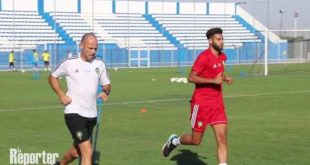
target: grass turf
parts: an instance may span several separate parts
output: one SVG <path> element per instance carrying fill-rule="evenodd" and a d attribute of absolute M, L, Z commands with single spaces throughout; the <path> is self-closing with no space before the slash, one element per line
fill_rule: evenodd
<path fill-rule="evenodd" d="M 177 68 L 154 68 L 152 69 L 128 69 L 110 70 L 112 82 L 112 93 L 109 101 L 103 105 L 103 116 L 98 144 L 101 155 L 100 164 L 113 165 L 193 165 L 206 164 L 211 165 L 216 164 L 216 147 L 212 129 L 208 127 L 202 144 L 198 147 L 188 146 L 180 146 L 173 152 L 169 158 L 163 158 L 161 154 L 161 147 L 171 133 L 181 134 L 190 131 L 189 114 L 189 105 L 188 101 L 192 93 L 193 84 L 170 83 L 169 78 L 179 76 Z M 247 70 L 246 66 L 234 66 L 231 73 L 234 77 L 234 84 L 230 86 L 225 85 L 224 90 L 226 107 L 229 120 L 229 164 L 248 165 L 257 165 L 266 164 L 273 165 L 310 164 L 309 152 L 310 122 L 310 87 L 309 64 L 274 65 L 270 67 L 270 76 L 239 76 L 240 70 Z M 19 147 L 24 152 L 56 152 L 62 155 L 71 143 L 71 138 L 63 120 L 63 107 L 59 104 L 56 96 L 50 88 L 47 82 L 47 73 L 42 71 L 41 80 L 31 80 L 31 72 L 0 72 L 0 133 L 0 164 L 9 164 L 9 149 Z M 146 108 L 147 112 L 141 113 L 140 108 Z M 64 79 L 62 82 L 65 88 Z"/>

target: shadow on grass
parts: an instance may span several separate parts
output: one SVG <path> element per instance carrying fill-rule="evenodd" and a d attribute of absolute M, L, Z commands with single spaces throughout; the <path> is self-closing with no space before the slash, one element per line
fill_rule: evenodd
<path fill-rule="evenodd" d="M 198 154 L 186 149 L 187 150 L 179 150 L 179 153 L 173 156 L 170 160 L 175 161 L 177 165 L 206 165 L 208 164 L 204 162 L 200 159 L 206 159 L 206 157 L 202 157 L 198 155 Z"/>

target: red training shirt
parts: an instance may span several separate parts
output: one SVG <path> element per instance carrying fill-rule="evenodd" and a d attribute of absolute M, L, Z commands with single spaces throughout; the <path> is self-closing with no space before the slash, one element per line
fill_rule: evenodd
<path fill-rule="evenodd" d="M 224 53 L 220 53 L 218 57 L 212 53 L 210 49 L 207 49 L 200 54 L 195 61 L 192 67 L 192 71 L 196 72 L 199 76 L 204 78 L 213 79 L 220 73 L 224 73 L 224 62 L 225 62 L 227 58 L 225 54 Z M 192 98 L 192 103 L 196 104 L 205 105 L 212 105 L 223 104 L 222 91 L 222 85 L 212 84 L 195 84 L 195 89 Z"/>

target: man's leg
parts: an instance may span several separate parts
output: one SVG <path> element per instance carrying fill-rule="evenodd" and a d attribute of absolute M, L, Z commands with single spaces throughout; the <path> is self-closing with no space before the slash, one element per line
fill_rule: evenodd
<path fill-rule="evenodd" d="M 167 157 L 173 149 L 174 150 L 178 145 L 182 144 L 185 145 L 199 145 L 201 142 L 207 125 L 207 121 L 206 106 L 201 106 L 197 104 L 191 104 L 191 115 L 192 133 L 184 134 L 182 136 L 178 137 L 178 136 L 174 134 L 169 137 L 167 142 L 164 145 L 162 151 L 164 156 Z"/>
<path fill-rule="evenodd" d="M 227 163 L 227 124 L 215 124 L 217 125 L 212 125 L 213 130 L 216 138 L 217 144 L 217 148 L 218 162 L 221 163 Z"/>
<path fill-rule="evenodd" d="M 49 66 L 50 68 L 49 64 L 50 66 L 49 61 L 47 65 L 47 69 L 49 72 Z"/>
<path fill-rule="evenodd" d="M 14 70 L 14 63 L 10 63 L 10 65 L 9 65 L 11 70 Z"/>
<path fill-rule="evenodd" d="M 199 145 L 201 142 L 204 134 L 204 130 L 203 132 L 198 132 L 194 130 L 193 129 L 191 134 L 184 134 L 180 137 L 176 136 L 178 135 L 173 134 L 169 137 L 167 142 L 164 145 L 162 150 L 163 154 L 165 157 L 169 156 L 169 155 L 177 146 L 181 144 L 184 145 Z"/>
<path fill-rule="evenodd" d="M 64 156 L 60 162 L 60 165 L 66 165 L 70 163 L 75 160 L 75 159 L 79 157 L 80 154 L 78 153 L 80 153 L 78 148 L 76 148 L 73 144 L 67 152 L 66 152 Z"/>
<path fill-rule="evenodd" d="M 44 70 L 47 71 L 48 66 L 47 61 L 44 61 L 44 68 L 45 66 Z"/>
<path fill-rule="evenodd" d="M 81 165 L 91 165 L 92 161 L 92 145 L 90 140 L 86 140 L 88 141 L 85 141 L 79 144 L 79 147 L 81 152 L 81 156 L 82 160 L 81 161 Z"/>
<path fill-rule="evenodd" d="M 201 143 L 204 133 L 205 132 L 198 132 L 194 130 L 193 129 L 191 134 L 184 134 L 181 136 L 179 138 L 180 143 L 178 144 L 187 145 L 199 145 Z M 174 144 L 178 145 L 177 140 L 174 141 L 176 142 L 172 144 Z"/>

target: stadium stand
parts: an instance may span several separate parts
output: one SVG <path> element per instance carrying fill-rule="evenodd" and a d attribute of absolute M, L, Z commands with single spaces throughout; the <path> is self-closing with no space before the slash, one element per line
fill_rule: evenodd
<path fill-rule="evenodd" d="M 142 14 L 129 14 L 95 14 L 95 21 L 109 34 L 116 40 L 118 41 L 120 47 L 122 48 L 126 47 L 132 49 L 136 49 L 159 50 L 174 50 L 177 48 L 171 43 L 144 18 Z M 90 17 L 84 16 L 90 19 Z"/>
<path fill-rule="evenodd" d="M 0 11 L 0 51 L 20 50 L 27 49 L 31 49 L 36 48 L 36 45 L 51 43 L 65 43 L 60 36 L 49 26 L 47 22 L 44 21 L 37 11 Z"/>
<path fill-rule="evenodd" d="M 197 50 L 205 49 L 208 45 L 208 41 L 206 40 L 205 33 L 209 28 L 216 27 L 220 27 L 224 30 L 225 46 L 226 49 L 242 46 L 244 42 L 259 42 L 261 41 L 257 36 L 252 33 L 230 15 L 199 15 L 197 14 L 193 15 L 187 14 L 177 15 L 173 14 L 169 14 L 159 15 L 155 14 L 151 16 L 157 21 L 158 26 L 161 26 L 179 40 L 186 48 L 191 49 L 199 49 Z"/>
<path fill-rule="evenodd" d="M 78 43 L 83 35 L 88 32 L 92 32 L 94 31 L 98 38 L 99 42 L 111 42 L 114 40 L 106 33 L 105 33 L 103 29 L 102 29 L 98 26 L 94 26 L 94 30 L 91 22 L 90 22 L 86 20 L 82 17 L 80 13 L 72 12 L 50 12 L 49 15 L 52 16 L 53 20 L 61 26 L 65 31 L 72 39 L 73 41 Z"/>
<path fill-rule="evenodd" d="M 74 53 L 79 53 L 78 45 L 82 36 L 88 32 L 95 32 L 99 41 L 97 56 L 106 61 L 107 65 L 112 67 L 159 66 L 190 65 L 201 51 L 208 47 L 208 43 L 205 34 L 208 29 L 214 27 L 221 27 L 224 31 L 224 41 L 225 51 L 228 55 L 229 61 L 233 63 L 240 63 L 240 61 L 251 62 L 262 58 L 264 54 L 264 34 L 256 31 L 256 27 L 248 22 L 255 19 L 249 14 L 233 15 L 235 14 L 172 14 L 157 12 L 158 14 L 150 14 L 153 12 L 127 13 L 112 12 L 110 13 L 86 12 L 54 10 L 45 11 L 37 9 L 39 11 L 32 11 L 4 10 L 0 11 L 0 54 L 3 54 L 0 58 L 1 65 L 6 69 L 8 52 L 14 50 L 18 55 L 16 59 L 17 65 L 28 68 L 32 66 L 32 49 L 36 48 L 40 54 L 46 48 L 51 54 L 51 64 L 54 66 L 62 60 L 67 57 L 67 51 L 69 50 Z M 285 44 L 279 46 L 275 44 L 269 47 L 269 52 L 276 52 L 280 47 L 283 51 L 287 49 Z M 270 55 L 269 58 L 278 58 Z"/>
<path fill-rule="evenodd" d="M 118 14 L 96 13 L 94 16 L 94 22 L 92 22 L 92 14 L 83 14 L 71 12 L 58 12 L 54 13 L 50 13 L 54 20 L 62 26 L 66 32 L 75 42 L 79 41 L 82 35 L 87 32 L 93 31 L 92 23 L 100 41 L 103 42 L 117 43 L 120 48 L 159 50 L 175 50 L 179 45 L 163 35 L 161 29 L 156 28 L 156 26 L 161 26 L 171 34 L 181 44 L 186 48 L 191 49 L 205 49 L 209 42 L 205 38 L 205 33 L 209 28 L 218 26 L 223 28 L 225 40 L 225 48 L 241 47 L 246 42 L 258 42 L 262 41 L 256 35 L 252 33 L 230 15 L 177 15 L 173 14 L 157 15 L 150 15 L 157 21 L 158 25 L 153 25 L 141 14 L 125 13 L 127 14 Z"/>
<path fill-rule="evenodd" d="M 72 39 L 74 42 L 78 42 L 83 34 L 95 30 L 101 43 L 117 43 L 120 48 L 142 49 L 155 50 L 174 50 L 179 46 L 164 35 L 160 28 L 155 27 L 160 26 L 170 33 L 181 44 L 186 48 L 191 49 L 203 49 L 209 44 L 205 37 L 205 33 L 208 28 L 219 26 L 223 28 L 225 40 L 225 48 L 241 47 L 244 42 L 260 42 L 257 36 L 252 33 L 230 15 L 185 15 L 167 14 L 161 15 L 157 14 L 151 15 L 158 23 L 153 25 L 141 14 L 112 14 L 96 13 L 93 23 L 91 14 L 82 14 L 74 12 L 51 12 L 49 14 L 57 24 L 59 24 Z M 63 43 L 65 42 L 44 20 L 36 11 L 0 11 L 0 17 L 2 20 L 0 24 L 1 43 L 0 48 L 4 52 L 13 49 L 30 49 L 35 48 L 37 44 L 55 43 Z"/>
<path fill-rule="evenodd" d="M 143 18 L 142 14 L 113 14 L 97 13 L 93 16 L 92 14 L 88 13 L 84 13 L 82 14 L 74 12 L 52 12 L 48 14 L 53 18 L 55 22 L 59 24 L 65 31 L 75 42 L 79 42 L 83 34 L 87 32 L 96 31 L 95 32 L 99 39 L 99 43 L 116 43 L 121 48 L 139 49 L 158 50 L 166 49 L 171 50 L 176 48 L 164 37 L 147 21 Z"/>

